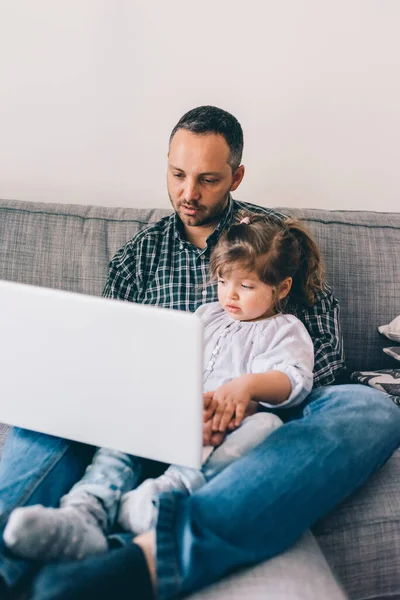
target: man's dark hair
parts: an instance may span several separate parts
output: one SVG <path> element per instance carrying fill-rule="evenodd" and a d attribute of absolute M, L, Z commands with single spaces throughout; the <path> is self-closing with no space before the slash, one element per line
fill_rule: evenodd
<path fill-rule="evenodd" d="M 193 109 L 184 114 L 172 130 L 169 141 L 170 144 L 177 130 L 183 129 L 199 135 L 216 134 L 222 135 L 225 139 L 230 150 L 228 159 L 228 163 L 231 167 L 233 174 L 241 163 L 244 142 L 242 127 L 235 117 L 229 113 L 219 108 L 212 106 L 202 106 Z"/>

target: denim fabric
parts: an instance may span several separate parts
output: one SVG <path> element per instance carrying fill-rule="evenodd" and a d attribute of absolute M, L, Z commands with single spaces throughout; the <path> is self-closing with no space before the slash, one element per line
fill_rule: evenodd
<path fill-rule="evenodd" d="M 88 494 L 95 497 L 101 501 L 101 505 L 104 510 L 104 517 L 98 514 L 98 520 L 103 526 L 104 531 L 108 532 L 114 524 L 118 510 L 121 496 L 137 486 L 142 471 L 140 458 L 128 455 L 122 452 L 105 448 L 100 448 L 96 452 L 83 477 L 61 501 L 62 506 L 86 504 Z"/>
<path fill-rule="evenodd" d="M 350 385 L 319 389 L 311 393 L 307 406 L 290 413 L 285 412 L 289 422 L 275 431 L 252 451 L 234 462 L 192 496 L 184 496 L 174 493 L 161 496 L 159 519 L 157 525 L 157 569 L 160 600 L 193 591 L 219 579 L 234 568 L 259 562 L 277 555 L 299 539 L 300 535 L 365 481 L 371 473 L 382 465 L 400 444 L 400 411 L 383 393 L 362 386 Z M 5 512 L 16 505 L 40 502 L 47 505 L 56 505 L 61 495 L 81 476 L 89 459 L 79 445 L 27 432 L 16 433 L 9 440 L 0 480 L 10 482 L 0 496 L 6 498 L 4 505 Z M 0 572 L 11 585 L 27 570 L 27 564 L 7 557 L 2 547 Z M 132 541 L 129 535 L 120 537 L 120 542 Z M 22 459 L 29 453 L 29 469 Z M 28 482 L 31 490 L 24 494 Z"/>
<path fill-rule="evenodd" d="M 10 588 L 18 584 L 23 577 L 33 571 L 34 565 L 30 562 L 18 559 L 8 553 L 3 541 L 3 532 L 10 513 L 15 507 L 39 504 L 55 507 L 59 504 L 60 499 L 83 474 L 88 463 L 92 458 L 95 448 L 55 437 L 13 427 L 9 432 L 0 463 L 0 575 Z"/>
<path fill-rule="evenodd" d="M 265 560 L 283 551 L 299 539 L 300 535 L 362 484 L 374 470 L 380 467 L 400 444 L 400 411 L 385 394 L 356 384 L 317 389 L 312 392 L 306 406 L 300 411 L 292 413 L 291 420 L 275 431 L 251 452 L 234 462 L 190 497 L 175 493 L 163 494 L 160 498 L 159 517 L 156 530 L 157 538 L 156 560 L 159 598 L 164 600 L 196 590 L 219 579 L 233 569 Z"/>

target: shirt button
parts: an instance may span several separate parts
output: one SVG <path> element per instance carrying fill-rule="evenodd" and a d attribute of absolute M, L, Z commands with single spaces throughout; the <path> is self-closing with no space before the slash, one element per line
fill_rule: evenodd
<path fill-rule="evenodd" d="M 183 249 L 183 245 L 184 244 L 180 243 L 179 248 L 181 251 Z"/>
<path fill-rule="evenodd" d="M 202 259 L 200 260 L 205 260 L 205 256 L 203 253 L 200 258 Z"/>
<path fill-rule="evenodd" d="M 205 296 L 207 295 L 207 291 L 205 288 L 202 292 L 202 295 Z"/>

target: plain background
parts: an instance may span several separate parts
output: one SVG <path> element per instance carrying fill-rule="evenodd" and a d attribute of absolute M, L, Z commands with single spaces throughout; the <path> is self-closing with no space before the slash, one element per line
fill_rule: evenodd
<path fill-rule="evenodd" d="M 183 112 L 200 104 L 214 104 L 233 112 L 244 127 L 246 178 L 234 197 L 264 205 L 398 211 L 400 191 L 399 147 L 400 133 L 400 2 L 396 0 L 203 0 L 196 2 L 185 0 L 0 0 L 0 198 L 137 207 L 168 207 L 165 185 L 167 142 L 170 131 Z"/>

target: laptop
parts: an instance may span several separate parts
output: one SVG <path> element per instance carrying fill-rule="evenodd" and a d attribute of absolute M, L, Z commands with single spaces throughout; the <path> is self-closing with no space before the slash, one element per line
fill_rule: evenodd
<path fill-rule="evenodd" d="M 97 446 L 107 447 L 154 460 L 198 468 L 202 465 L 202 323 L 197 316 L 184 312 L 15 283 L 0 280 L 0 422 Z"/>

